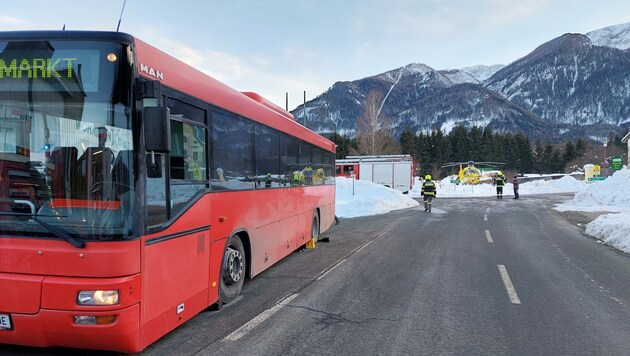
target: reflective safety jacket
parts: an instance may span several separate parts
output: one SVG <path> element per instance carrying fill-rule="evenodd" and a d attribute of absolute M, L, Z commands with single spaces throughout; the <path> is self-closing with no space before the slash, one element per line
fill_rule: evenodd
<path fill-rule="evenodd" d="M 423 183 L 421 190 L 421 195 L 424 196 L 436 196 L 436 186 L 434 182 L 430 180 L 428 180 Z"/>
<path fill-rule="evenodd" d="M 504 175 L 500 176 L 497 175 L 494 180 L 496 186 L 499 187 L 503 187 L 506 183 L 506 178 Z"/>

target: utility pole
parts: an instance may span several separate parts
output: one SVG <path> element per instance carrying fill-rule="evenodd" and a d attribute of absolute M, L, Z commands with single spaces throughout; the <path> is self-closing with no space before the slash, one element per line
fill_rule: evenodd
<path fill-rule="evenodd" d="M 304 116 L 304 126 L 306 127 L 307 116 L 306 105 L 306 90 L 304 90 L 304 100 L 303 104 Z"/>

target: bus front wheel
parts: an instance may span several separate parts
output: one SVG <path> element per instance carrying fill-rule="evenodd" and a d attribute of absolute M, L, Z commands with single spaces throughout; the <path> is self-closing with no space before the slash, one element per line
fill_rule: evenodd
<path fill-rule="evenodd" d="M 242 289 L 246 273 L 246 261 L 244 248 L 241 240 L 238 235 L 234 235 L 227 242 L 222 263 L 219 293 L 220 302 L 226 304 L 234 300 L 240 293 Z"/>

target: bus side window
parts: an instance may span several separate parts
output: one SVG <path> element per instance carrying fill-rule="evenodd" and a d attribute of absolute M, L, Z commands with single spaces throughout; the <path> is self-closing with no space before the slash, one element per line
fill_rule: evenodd
<path fill-rule="evenodd" d="M 212 113 L 212 154 L 214 162 L 213 172 L 211 178 L 212 188 L 220 190 L 242 190 L 255 188 L 254 155 L 254 126 L 252 122 L 229 113 L 217 110 Z"/>

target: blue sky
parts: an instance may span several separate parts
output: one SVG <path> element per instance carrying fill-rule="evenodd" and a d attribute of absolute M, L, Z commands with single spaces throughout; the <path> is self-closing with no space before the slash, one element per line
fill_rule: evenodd
<path fill-rule="evenodd" d="M 527 54 L 540 44 L 568 32 L 584 33 L 600 28 L 630 21 L 630 8 L 626 0 L 365 0 L 207 0 L 203 1 L 127 0 L 120 31 L 130 33 L 179 58 L 241 91 L 254 91 L 285 108 L 285 92 L 289 93 L 289 110 L 303 102 L 303 91 L 307 91 L 307 100 L 313 99 L 338 81 L 350 81 L 382 73 L 412 63 L 423 63 L 435 69 L 459 68 L 480 64 L 507 64 Z M 0 14 L 0 30 L 17 30 L 60 29 L 65 25 L 67 30 L 115 30 L 124 0 L 93 1 L 83 0 L 31 1 L 3 2 Z"/>

